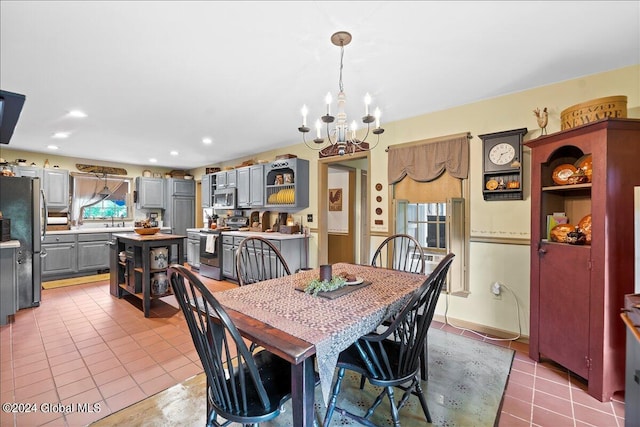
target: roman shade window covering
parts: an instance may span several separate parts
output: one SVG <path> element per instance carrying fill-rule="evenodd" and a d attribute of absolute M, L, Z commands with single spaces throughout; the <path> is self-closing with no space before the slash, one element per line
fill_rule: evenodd
<path fill-rule="evenodd" d="M 388 147 L 388 182 L 392 185 L 401 181 L 406 175 L 415 181 L 422 182 L 432 181 L 440 176 L 445 170 L 453 177 L 460 179 L 468 178 L 469 160 L 469 142 L 468 133 L 464 133 L 445 137 Z"/>

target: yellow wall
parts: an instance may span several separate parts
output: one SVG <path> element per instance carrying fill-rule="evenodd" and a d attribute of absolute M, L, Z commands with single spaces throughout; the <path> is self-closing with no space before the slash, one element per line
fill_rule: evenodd
<path fill-rule="evenodd" d="M 526 147 L 523 160 L 524 174 L 524 201 L 484 201 L 482 195 L 482 146 L 478 135 L 526 127 L 529 131 L 524 141 L 540 136 L 533 109 L 547 107 L 549 114 L 548 134 L 560 131 L 560 112 L 571 105 L 606 96 L 627 95 L 628 117 L 640 119 L 640 64 L 612 71 L 571 80 L 432 113 L 392 123 L 384 123 L 385 130 L 380 144 L 371 153 L 371 168 L 369 172 L 369 194 L 375 194 L 374 186 L 376 182 L 387 183 L 387 146 L 469 131 L 473 138 L 470 144 L 469 206 L 471 243 L 469 257 L 470 296 L 441 298 L 437 314 L 444 315 L 447 301 L 449 318 L 515 333 L 519 331 L 518 310 L 523 335 L 529 335 L 529 246 L 525 244 L 530 235 L 530 153 Z M 256 155 L 253 159 L 272 160 L 277 154 L 290 153 L 310 160 L 309 208 L 299 213 L 306 219 L 306 213 L 312 213 L 317 221 L 317 153 L 300 143 Z M 0 148 L 0 155 L 9 160 L 22 157 L 41 165 L 46 158 L 63 168 L 75 171 L 75 163 L 89 163 L 85 161 Z M 490 293 L 490 285 L 497 280 L 508 288 L 499 300 Z M 310 245 L 310 264 L 316 265 L 317 236 L 313 233 Z M 390 220 L 388 207 L 383 214 L 384 226 L 372 228 L 372 232 L 386 232 Z M 126 168 L 131 176 L 140 175 L 146 167 L 119 165 Z M 206 166 L 233 166 L 249 158 L 241 158 L 218 165 Z M 198 179 L 206 171 L 204 167 L 190 171 Z M 493 238 L 512 239 L 511 243 L 503 243 Z M 298 137 L 295 126 L 292 127 L 292 140 Z M 377 238 L 372 237 L 372 247 L 378 243 Z M 313 228 L 318 227 L 316 222 L 307 224 Z M 428 93 L 414 95 L 428 97 Z"/>
<path fill-rule="evenodd" d="M 470 143 L 469 208 L 471 245 L 468 259 L 470 296 L 441 298 L 436 315 L 447 315 L 454 325 L 458 320 L 516 334 L 521 330 L 525 337 L 529 332 L 529 298 L 530 246 L 525 244 L 530 237 L 530 152 L 525 146 L 523 163 L 524 179 L 524 201 L 484 201 L 482 195 L 482 147 L 479 135 L 527 127 L 528 131 L 524 141 L 539 137 L 541 133 L 532 110 L 547 107 L 549 114 L 547 133 L 560 131 L 560 112 L 570 106 L 600 97 L 619 95 L 627 96 L 628 118 L 640 118 L 640 65 L 629 67 L 558 83 L 428 114 L 392 123 L 384 123 L 385 132 L 379 145 L 371 153 L 371 169 L 369 173 L 370 194 L 376 194 L 373 186 L 378 182 L 387 183 L 387 146 L 469 131 L 473 138 Z M 255 159 L 272 159 L 276 154 L 291 153 L 310 160 L 310 207 L 301 213 L 313 213 L 317 219 L 317 190 L 314 181 L 317 176 L 317 153 L 299 144 L 257 155 Z M 496 300 L 490 290 L 491 284 L 497 281 L 507 286 L 507 291 Z M 388 229 L 390 208 L 383 210 L 384 227 L 372 227 L 372 232 L 394 231 Z M 313 233 L 310 250 L 317 249 L 317 236 Z M 382 239 L 372 235 L 371 244 L 374 248 Z M 248 159 L 242 158 L 218 166 L 233 165 Z M 204 172 L 203 168 L 192 172 L 197 178 Z M 497 243 L 504 238 L 511 243 Z M 416 92 L 415 96 L 430 96 Z M 309 223 L 312 228 L 317 227 L 317 223 Z M 314 262 L 315 256 L 311 256 L 309 261 Z"/>

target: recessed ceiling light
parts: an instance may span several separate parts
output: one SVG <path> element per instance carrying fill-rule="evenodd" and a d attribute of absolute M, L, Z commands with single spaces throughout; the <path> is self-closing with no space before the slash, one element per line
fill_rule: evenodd
<path fill-rule="evenodd" d="M 214 141 L 211 138 L 207 137 L 206 137 L 202 139 L 202 142 L 205 144 L 210 144 Z"/>
<path fill-rule="evenodd" d="M 180 153 L 178 151 L 174 150 L 170 152 L 170 155 L 175 156 L 176 156 Z"/>
<path fill-rule="evenodd" d="M 52 138 L 59 139 L 64 139 L 69 137 L 70 133 L 68 132 L 57 132 L 52 135 Z"/>
<path fill-rule="evenodd" d="M 154 163 L 158 162 L 157 161 L 157 159 L 155 158 L 151 158 L 150 157 L 149 162 Z"/>
<path fill-rule="evenodd" d="M 70 110 L 68 114 L 70 117 L 79 118 L 86 118 L 87 116 L 87 114 L 80 110 Z"/>
<path fill-rule="evenodd" d="M 59 147 L 55 145 L 48 145 L 47 148 L 51 150 L 55 150 L 59 149 Z"/>

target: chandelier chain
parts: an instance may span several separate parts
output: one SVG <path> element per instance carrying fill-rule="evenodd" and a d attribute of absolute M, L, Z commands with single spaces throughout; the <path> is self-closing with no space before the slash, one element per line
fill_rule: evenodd
<path fill-rule="evenodd" d="M 341 51 L 340 60 L 339 79 L 339 90 L 340 92 L 344 92 L 343 85 L 343 62 L 344 50 L 344 46 L 341 42 Z"/>

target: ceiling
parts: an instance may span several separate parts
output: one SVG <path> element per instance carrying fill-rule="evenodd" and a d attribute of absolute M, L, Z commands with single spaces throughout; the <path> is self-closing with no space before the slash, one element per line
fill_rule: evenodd
<path fill-rule="evenodd" d="M 329 42 L 334 31 L 350 31 L 354 40 L 345 48 L 343 75 L 349 121 L 364 115 L 363 97 L 368 92 L 382 112 L 382 124 L 553 83 L 640 63 L 640 1 L 609 2 L 529 1 L 411 1 L 334 2 L 316 1 L 14 1 L 0 1 L 0 88 L 26 95 L 27 99 L 9 148 L 46 153 L 50 144 L 59 146 L 56 155 L 151 166 L 150 158 L 158 159 L 156 165 L 184 169 L 202 167 L 301 142 L 301 105 L 309 106 L 310 126 L 324 110 L 323 101 L 327 92 L 337 95 L 340 49 Z M 83 110 L 89 116 L 81 119 L 67 116 L 71 109 Z M 67 139 L 52 139 L 55 132 L 68 132 Z M 214 143 L 205 146 L 203 137 L 210 137 Z"/>

